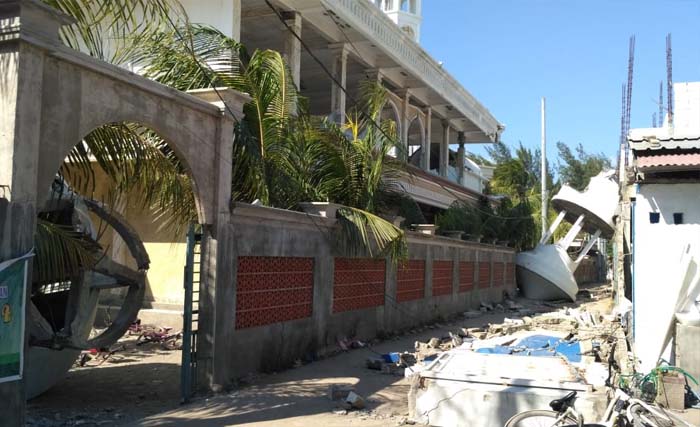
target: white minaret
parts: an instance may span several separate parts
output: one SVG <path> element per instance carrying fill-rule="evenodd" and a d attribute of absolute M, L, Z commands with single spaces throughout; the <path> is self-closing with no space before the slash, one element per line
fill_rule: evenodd
<path fill-rule="evenodd" d="M 407 33 L 418 43 L 420 39 L 420 31 L 422 19 L 422 0 L 370 0 L 378 7 L 403 30 Z"/>

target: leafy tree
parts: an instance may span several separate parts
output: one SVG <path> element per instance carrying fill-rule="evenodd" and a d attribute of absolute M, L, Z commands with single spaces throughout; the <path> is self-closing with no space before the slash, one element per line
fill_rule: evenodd
<path fill-rule="evenodd" d="M 611 161 L 603 153 L 593 154 L 585 152 L 583 145 L 579 144 L 572 150 L 569 146 L 562 142 L 558 142 L 557 147 L 559 154 L 560 162 L 558 166 L 558 171 L 561 181 L 580 191 L 584 190 L 591 178 L 597 175 L 602 171 L 612 167 Z"/>
<path fill-rule="evenodd" d="M 509 147 L 503 142 L 499 140 L 495 143 L 485 148 L 488 155 L 491 159 L 496 165 L 504 163 L 507 161 L 512 159 L 512 155 Z"/>
<path fill-rule="evenodd" d="M 493 162 L 485 157 L 476 153 L 468 152 L 466 152 L 466 157 L 479 165 L 494 166 Z"/>

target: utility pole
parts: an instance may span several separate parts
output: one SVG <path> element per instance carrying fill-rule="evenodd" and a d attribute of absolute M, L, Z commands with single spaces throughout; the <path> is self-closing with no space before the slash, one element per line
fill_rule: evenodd
<path fill-rule="evenodd" d="M 547 178 L 546 155 L 546 120 L 545 97 L 541 97 L 541 102 L 541 199 L 542 197 L 541 205 L 542 237 L 544 237 L 547 232 L 547 214 L 548 210 L 547 201 Z"/>

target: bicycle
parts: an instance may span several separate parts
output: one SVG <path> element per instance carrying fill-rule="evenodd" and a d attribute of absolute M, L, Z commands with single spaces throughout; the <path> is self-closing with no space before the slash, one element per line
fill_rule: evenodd
<path fill-rule="evenodd" d="M 596 423 L 586 424 L 583 415 L 576 411 L 574 403 L 578 394 L 574 391 L 560 399 L 556 399 L 550 402 L 551 411 L 547 410 L 536 410 L 526 411 L 515 415 L 508 420 L 504 427 L 676 427 L 695 427 L 659 407 L 647 403 L 642 400 L 632 397 L 619 387 L 615 386 L 613 380 L 614 374 L 620 369 L 614 358 L 616 343 L 612 343 L 608 358 L 608 377 L 605 384 L 616 391 L 615 392 L 607 407 L 602 419 Z"/>
<path fill-rule="evenodd" d="M 138 336 L 136 344 L 138 346 L 149 343 L 159 343 L 164 350 L 178 350 L 182 348 L 182 330 L 175 333 L 169 332 L 174 328 L 168 327 L 160 327 L 155 329 L 145 330 Z"/>
<path fill-rule="evenodd" d="M 171 333 L 172 327 L 161 327 L 153 325 L 146 325 L 142 324 L 140 319 L 136 319 L 130 326 L 127 332 L 129 336 L 137 336 L 136 345 L 139 346 L 149 343 L 159 343 L 164 350 L 178 350 L 182 348 L 182 331 Z"/>
<path fill-rule="evenodd" d="M 104 363 L 112 356 L 116 353 L 126 350 L 126 346 L 123 344 L 116 344 L 106 348 L 92 348 L 87 350 L 83 350 L 74 364 L 78 367 L 85 367 L 90 361 L 97 360 L 96 366 L 102 365 Z"/>
<path fill-rule="evenodd" d="M 553 400 L 550 404 L 552 411 L 546 410 L 537 410 L 527 411 L 517 414 L 507 421 L 504 427 L 695 427 L 661 408 L 632 397 L 620 389 L 616 389 L 615 394 L 607 407 L 602 420 L 595 423 L 586 423 L 582 415 L 576 411 L 574 404 L 578 393 L 572 392 L 560 399 Z"/>

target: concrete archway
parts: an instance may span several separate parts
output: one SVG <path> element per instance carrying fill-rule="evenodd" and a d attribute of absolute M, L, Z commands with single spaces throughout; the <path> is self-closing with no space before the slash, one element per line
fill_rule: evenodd
<path fill-rule="evenodd" d="M 416 115 L 409 123 L 407 131 L 407 152 L 409 163 L 419 168 L 421 164 L 421 157 L 424 155 L 422 147 L 424 146 L 425 138 L 425 127 L 422 119 L 420 116 Z"/>
<path fill-rule="evenodd" d="M 41 102 L 41 111 L 38 160 L 37 191 L 41 192 L 50 185 L 56 171 L 67 154 L 77 142 L 94 129 L 105 124 L 119 122 L 135 122 L 153 130 L 163 138 L 189 170 L 195 190 L 199 218 L 201 223 L 213 223 L 216 210 L 216 192 L 202 190 L 218 187 L 218 169 L 212 165 L 230 165 L 230 150 L 224 151 L 229 144 L 224 133 L 228 134 L 228 139 L 232 142 L 232 126 L 217 106 L 150 81 L 143 82 L 141 78 L 118 68 L 99 63 L 100 69 L 96 69 L 96 61 L 85 58 L 82 63 L 76 63 L 67 59 L 50 57 L 44 60 L 44 71 L 39 87 L 45 88 L 37 95 Z"/>
<path fill-rule="evenodd" d="M 93 129 L 105 123 L 122 122 L 142 123 L 162 136 L 185 166 L 193 182 L 199 221 L 203 226 L 200 325 L 202 339 L 198 341 L 198 352 L 214 354 L 217 338 L 226 332 L 214 326 L 222 322 L 223 313 L 216 311 L 216 302 L 224 293 L 225 287 L 217 277 L 230 277 L 229 268 L 224 261 L 230 256 L 230 247 L 217 241 L 226 242 L 230 231 L 231 169 L 234 119 L 227 114 L 218 95 L 223 93 L 228 109 L 241 118 L 245 96 L 225 89 L 188 94 L 177 91 L 70 49 L 62 44 L 58 36 L 59 27 L 70 23 L 70 19 L 40 2 L 31 0 L 4 0 L 0 28 L 5 36 L 0 41 L 0 95 L 2 110 L 0 117 L 0 203 L 0 228 L 3 232 L 0 242 L 0 261 L 22 256 L 32 251 L 38 206 L 44 199 L 57 170 L 71 148 Z M 0 398 L 8 404 L 10 414 L 17 414 L 18 418 L 5 419 L 10 425 L 22 423 L 25 384 L 23 380 L 0 384 Z M 226 381 L 212 365 L 202 366 L 200 386 L 207 388 Z"/>
<path fill-rule="evenodd" d="M 401 135 L 401 117 L 400 110 L 397 104 L 391 99 L 387 99 L 384 104 L 381 110 L 380 121 L 390 120 L 394 122 L 396 127 L 396 131 L 397 137 Z"/>

